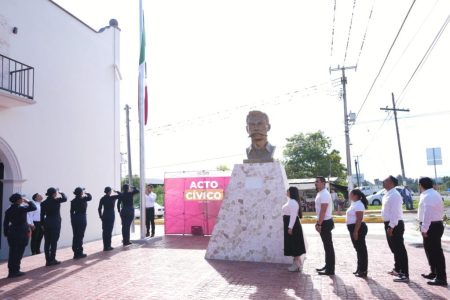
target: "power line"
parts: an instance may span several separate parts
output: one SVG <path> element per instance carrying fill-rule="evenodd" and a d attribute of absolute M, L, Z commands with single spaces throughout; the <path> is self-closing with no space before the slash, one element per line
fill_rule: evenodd
<path fill-rule="evenodd" d="M 413 42 L 424 25 L 428 20 L 435 8 L 436 8 L 437 4 L 440 0 L 436 0 L 433 6 L 424 19 L 418 29 L 414 34 L 413 36 L 409 41 L 407 45 L 399 56 L 399 57 L 387 75 L 385 80 L 384 80 L 382 84 L 383 84 L 388 81 L 393 71 L 394 71 L 398 64 L 401 60 L 408 49 Z"/>
<path fill-rule="evenodd" d="M 242 154 L 234 154 L 225 156 L 209 158 L 200 160 L 191 161 L 187 162 L 183 162 L 174 164 L 161 165 L 157 166 L 147 167 L 146 170 L 152 169 L 156 169 L 170 167 L 185 165 L 202 162 L 218 160 L 219 159 L 229 158 L 241 156 L 243 157 L 245 155 L 241 153 Z"/>
<path fill-rule="evenodd" d="M 348 51 L 349 43 L 351 35 L 351 32 L 353 20 L 356 3 L 356 0 L 354 0 L 353 3 L 353 5 L 351 17 L 349 28 L 348 34 L 346 47 L 345 51 L 344 60 L 344 66 L 346 61 Z"/>
<path fill-rule="evenodd" d="M 426 61 L 437 43 L 445 30 L 447 26 L 450 21 L 450 13 L 447 17 L 447 18 L 439 30 L 437 34 L 430 45 L 422 58 L 415 69 L 405 86 L 400 94 L 398 101 L 397 99 L 398 105 L 403 99 L 404 93 L 413 79 L 417 72 L 423 65 Z"/>
<path fill-rule="evenodd" d="M 299 96 L 303 98 L 307 97 L 322 91 L 325 86 L 329 86 L 331 82 L 325 82 L 307 87 L 301 90 L 296 90 L 274 98 L 237 106 L 208 114 L 194 118 L 180 121 L 146 129 L 146 133 L 159 135 L 165 131 L 175 131 L 179 128 L 184 128 L 195 125 L 195 124 L 210 123 L 217 120 L 224 120 L 229 118 L 238 111 L 255 109 L 255 108 L 268 105 L 278 105 L 284 102 L 288 103 L 294 100 L 294 98 Z M 341 79 L 336 79 L 332 80 L 331 85 Z M 329 93 L 329 90 L 325 91 Z"/>
<path fill-rule="evenodd" d="M 356 120 L 357 122 L 357 118 L 361 112 L 370 95 L 370 94 L 378 79 L 382 71 L 391 52 L 402 30 L 405 23 L 408 18 L 413 7 L 417 0 L 413 0 L 413 1 L 405 17 L 404 18 L 402 23 L 390 47 L 380 68 L 368 92 L 365 98 L 356 115 Z"/>
<path fill-rule="evenodd" d="M 334 4 L 333 21 L 332 27 L 331 44 L 331 48 L 330 57 L 334 56 L 333 55 L 334 38 L 335 29 L 335 25 L 336 9 L 336 4 L 337 0 L 334 0 Z"/>
<path fill-rule="evenodd" d="M 355 66 L 357 67 L 360 59 L 365 42 L 367 33 L 368 31 L 369 25 L 372 17 L 375 1 L 376 0 L 373 0 L 373 1 L 369 16 L 366 26 L 364 35 L 363 36 L 361 45 L 360 49 Z"/>

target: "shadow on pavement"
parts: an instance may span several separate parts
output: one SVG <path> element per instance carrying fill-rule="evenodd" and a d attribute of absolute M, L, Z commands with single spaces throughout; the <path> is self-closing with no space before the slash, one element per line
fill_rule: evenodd
<path fill-rule="evenodd" d="M 62 260 L 60 265 L 48 267 L 44 266 L 27 271 L 24 276 L 13 279 L 4 278 L 0 279 L 0 294 L 4 297 L 14 297 L 11 299 L 16 299 L 15 295 L 19 298 L 25 297 L 31 294 L 36 290 L 45 288 L 56 283 L 60 280 L 73 275 L 80 271 L 93 266 L 102 261 L 109 259 L 120 251 L 115 250 L 107 252 L 99 252 L 89 255 L 85 259 L 75 260 L 71 259 L 63 261 Z M 21 281 L 25 282 L 23 284 L 11 289 L 6 289 L 9 283 L 15 283 Z M 80 266 L 72 271 L 66 271 L 69 266 Z"/>
<path fill-rule="evenodd" d="M 254 292 L 249 295 L 249 299 L 276 299 L 293 297 L 294 295 L 303 299 L 322 299 L 321 294 L 317 289 L 313 289 L 313 283 L 311 275 L 302 273 L 292 273 L 287 271 L 287 265 L 283 264 L 262 263 L 242 262 L 214 260 L 206 260 L 229 284 L 219 291 L 216 297 L 222 297 L 226 296 L 231 298 L 240 296 L 239 292 L 246 288 Z M 233 290 L 237 292 L 233 295 Z"/>
<path fill-rule="evenodd" d="M 141 248 L 155 248 L 176 249 L 204 250 L 207 248 L 210 237 L 208 236 L 174 235 L 165 235 L 159 240 L 153 243 L 144 244 Z"/>
<path fill-rule="evenodd" d="M 331 276 L 331 277 L 333 281 L 333 291 L 335 295 L 343 298 L 344 299 L 352 299 L 359 300 L 364 299 L 359 296 L 355 289 L 352 285 L 346 285 L 344 281 L 339 276 L 335 275 L 336 276 Z M 359 279 L 358 278 L 354 278 L 356 279 L 352 282 L 357 282 L 355 281 Z"/>

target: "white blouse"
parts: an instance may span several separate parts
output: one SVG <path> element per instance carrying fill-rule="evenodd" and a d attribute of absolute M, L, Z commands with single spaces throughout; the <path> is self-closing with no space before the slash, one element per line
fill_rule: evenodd
<path fill-rule="evenodd" d="M 360 211 L 364 212 L 365 210 L 364 204 L 359 200 L 357 201 L 352 201 L 351 206 L 347 209 L 346 214 L 346 223 L 349 224 L 355 224 L 357 219 L 356 216 L 356 212 Z"/>
<path fill-rule="evenodd" d="M 288 216 L 290 216 L 290 221 L 288 227 L 288 228 L 292 229 L 295 223 L 295 221 L 298 215 L 299 209 L 299 205 L 297 201 L 293 199 L 287 198 L 287 202 L 282 206 L 282 214 Z"/>

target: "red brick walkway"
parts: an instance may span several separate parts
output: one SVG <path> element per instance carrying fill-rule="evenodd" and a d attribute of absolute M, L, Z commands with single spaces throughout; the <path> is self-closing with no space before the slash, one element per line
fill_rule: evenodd
<path fill-rule="evenodd" d="M 121 237 L 114 237 L 114 244 L 118 247 L 110 252 L 98 252 L 102 245 L 100 241 L 88 243 L 85 248 L 89 255 L 86 259 L 73 261 L 71 248 L 58 250 L 57 258 L 63 261 L 61 265 L 53 267 L 43 267 L 44 259 L 42 255 L 23 258 L 22 269 L 28 274 L 18 279 L 0 279 L 0 299 L 239 299 L 437 299 L 450 299 L 450 288 L 428 286 L 420 274 L 428 271 L 425 260 L 423 249 L 407 245 L 410 262 L 411 284 L 394 283 L 386 271 L 392 268 L 392 256 L 383 237 L 378 235 L 369 236 L 368 244 L 369 254 L 369 276 L 367 280 L 356 278 L 351 273 L 355 268 L 355 253 L 347 236 L 338 233 L 334 239 L 337 259 L 336 276 L 329 277 L 316 275 L 314 268 L 323 266 L 323 251 L 321 241 L 306 227 L 311 225 L 303 225 L 308 233 L 309 249 L 308 257 L 305 263 L 303 273 L 288 273 L 285 265 L 258 263 L 211 261 L 203 259 L 208 241 L 207 237 L 174 236 L 162 237 L 125 248 L 118 246 Z M 0 267 L 0 278 L 7 275 L 6 262 L 1 262 Z M 450 254 L 446 252 L 447 271 L 449 275 Z"/>

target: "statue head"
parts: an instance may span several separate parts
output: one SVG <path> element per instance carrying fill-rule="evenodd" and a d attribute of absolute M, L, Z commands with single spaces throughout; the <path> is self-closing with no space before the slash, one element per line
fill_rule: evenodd
<path fill-rule="evenodd" d="M 247 124 L 246 128 L 250 138 L 252 139 L 252 144 L 256 141 L 267 141 L 267 133 L 271 128 L 267 114 L 263 112 L 259 111 L 250 111 L 247 116 L 246 122 Z"/>

